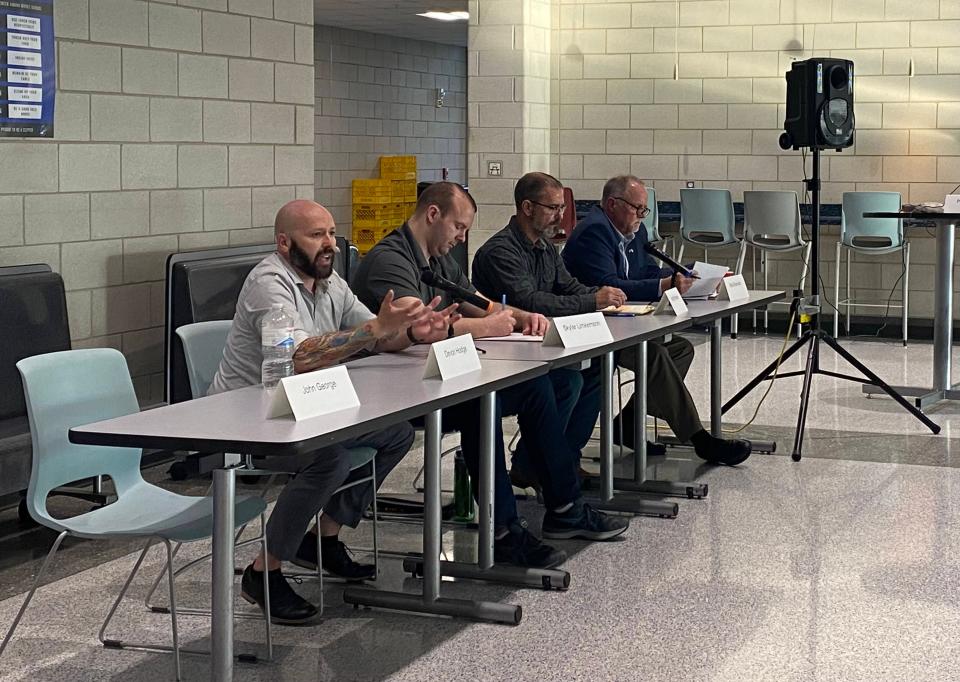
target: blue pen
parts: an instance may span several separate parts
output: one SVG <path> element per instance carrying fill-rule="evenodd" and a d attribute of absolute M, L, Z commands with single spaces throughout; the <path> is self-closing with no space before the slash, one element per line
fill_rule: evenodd
<path fill-rule="evenodd" d="M 506 294 L 502 294 L 501 301 L 502 305 L 505 309 L 507 305 L 507 299 Z"/>

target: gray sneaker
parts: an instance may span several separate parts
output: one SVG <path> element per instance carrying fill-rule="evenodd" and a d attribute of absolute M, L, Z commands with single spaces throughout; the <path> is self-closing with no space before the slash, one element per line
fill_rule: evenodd
<path fill-rule="evenodd" d="M 572 505 L 569 509 L 562 513 L 547 511 L 544 517 L 542 527 L 542 537 L 552 539 L 566 539 L 579 538 L 598 541 L 603 540 L 608 540 L 621 534 L 629 528 L 629 519 L 606 514 L 597 510 L 579 498 Z"/>

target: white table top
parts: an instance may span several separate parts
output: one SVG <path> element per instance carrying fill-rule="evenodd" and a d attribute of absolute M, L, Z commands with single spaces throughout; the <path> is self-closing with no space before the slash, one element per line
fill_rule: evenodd
<path fill-rule="evenodd" d="M 444 381 L 422 378 L 424 358 L 415 354 L 383 354 L 348 364 L 351 379 L 361 402 L 360 406 L 296 422 L 292 416 L 265 419 L 269 394 L 260 385 L 166 406 L 71 429 L 70 440 L 76 443 L 189 450 L 223 451 L 259 455 L 279 455 L 310 451 L 477 397 L 546 373 L 548 367 L 542 362 L 482 362 L 481 371 Z"/>
<path fill-rule="evenodd" d="M 695 325 L 713 321 L 718 318 L 728 317 L 734 314 L 766 305 L 784 299 L 785 293 L 779 290 L 758 290 L 749 292 L 749 298 L 736 302 L 717 300 L 707 300 L 687 301 L 688 312 Z"/>

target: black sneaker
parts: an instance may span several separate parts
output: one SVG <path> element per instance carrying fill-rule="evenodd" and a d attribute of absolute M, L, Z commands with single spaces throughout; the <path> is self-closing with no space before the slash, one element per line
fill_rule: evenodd
<path fill-rule="evenodd" d="M 590 540 L 608 540 L 626 531 L 629 526 L 629 519 L 606 514 L 595 509 L 580 498 L 574 502 L 570 508 L 564 512 L 560 513 L 548 510 L 544 516 L 542 527 L 542 534 L 544 538 L 557 539 L 566 539 L 579 538 Z"/>
<path fill-rule="evenodd" d="M 538 502 L 543 504 L 543 494 L 541 485 L 534 476 L 523 469 L 516 466 L 512 466 L 509 473 L 511 484 L 516 488 L 525 490 L 530 489 L 534 490 Z"/>
<path fill-rule="evenodd" d="M 494 547 L 494 559 L 496 563 L 507 564 L 524 567 L 546 569 L 555 567 L 565 561 L 567 557 L 565 552 L 542 542 L 528 531 L 526 522 L 523 518 L 518 518 L 510 523 L 507 534 L 495 540 Z"/>
<path fill-rule="evenodd" d="M 372 564 L 361 564 L 352 560 L 344 543 L 335 538 L 322 540 L 322 568 L 329 574 L 351 582 L 376 578 L 376 567 Z M 291 563 L 306 569 L 315 571 L 317 567 L 317 536 L 313 533 L 307 533 L 302 540 L 295 557 Z"/>
<path fill-rule="evenodd" d="M 748 459 L 752 451 L 752 441 L 741 439 L 732 439 L 728 440 L 716 437 L 704 430 L 691 438 L 696 454 L 707 462 L 732 466 L 737 465 Z"/>
<path fill-rule="evenodd" d="M 270 597 L 271 621 L 276 624 L 297 625 L 307 624 L 317 617 L 318 612 L 315 606 L 297 594 L 289 585 L 279 568 L 268 572 L 268 577 Z M 241 597 L 250 603 L 257 604 L 266 614 L 263 573 L 254 570 L 252 564 L 244 570 L 241 582 Z"/>

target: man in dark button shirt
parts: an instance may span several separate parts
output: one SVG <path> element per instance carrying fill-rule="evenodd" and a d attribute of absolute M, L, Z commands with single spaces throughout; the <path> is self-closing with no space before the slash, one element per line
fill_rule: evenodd
<path fill-rule="evenodd" d="M 631 301 L 657 300 L 667 288 L 676 287 L 683 293 L 689 289 L 693 280 L 670 269 L 663 269 L 644 250 L 648 232 L 641 221 L 649 212 L 647 205 L 648 195 L 643 182 L 634 176 L 624 175 L 612 178 L 605 184 L 600 202 L 575 228 L 562 254 L 564 262 L 571 272 L 587 283 L 615 284 L 624 289 Z M 716 439 L 703 429 L 696 405 L 683 383 L 694 357 L 693 344 L 677 335 L 669 342 L 648 342 L 648 404 L 653 415 L 665 419 L 679 439 L 693 442 L 699 456 L 710 461 L 731 464 L 739 463 L 749 456 L 751 449 L 749 441 Z M 632 397 L 620 414 L 614 433 L 617 439 L 622 425 L 625 444 L 632 447 L 635 403 Z M 617 360 L 621 366 L 633 370 L 634 353 L 622 353 Z M 663 453 L 663 445 L 648 444 L 648 452 Z"/>
<path fill-rule="evenodd" d="M 629 524 L 623 518 L 602 514 L 583 501 L 573 462 L 578 456 L 564 439 L 555 391 L 545 376 L 497 392 L 494 445 L 496 449 L 494 517 L 496 529 L 495 561 L 538 567 L 556 565 L 565 555 L 534 538 L 517 514 L 516 503 L 506 470 L 500 415 L 518 414 L 521 431 L 529 442 L 530 463 L 543 485 L 544 502 L 547 508 L 541 532 L 545 538 L 580 538 L 603 541 L 624 532 Z M 455 300 L 449 292 L 437 290 L 421 282 L 421 271 L 428 268 L 471 292 L 477 292 L 448 251 L 465 240 L 476 213 L 476 203 L 462 187 L 453 183 L 443 182 L 431 184 L 421 193 L 413 216 L 403 226 L 385 237 L 361 260 L 352 284 L 361 301 L 379 301 L 387 290 L 393 290 L 399 305 L 411 300 L 429 301 L 439 294 L 442 307 Z M 461 301 L 458 311 L 464 316 L 450 327 L 450 335 L 470 333 L 476 338 L 507 335 L 513 331 L 542 334 L 548 325 L 543 316 L 491 302 L 486 310 Z M 445 423 L 461 432 L 461 445 L 472 479 L 478 482 L 480 437 L 477 400 L 444 410 Z"/>

